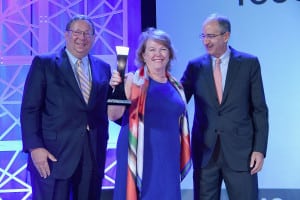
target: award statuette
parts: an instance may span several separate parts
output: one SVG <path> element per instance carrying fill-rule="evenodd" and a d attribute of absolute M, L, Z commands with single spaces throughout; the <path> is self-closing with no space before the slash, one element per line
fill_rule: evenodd
<path fill-rule="evenodd" d="M 109 98 L 107 102 L 108 105 L 129 105 L 131 104 L 130 100 L 127 99 L 125 94 L 124 83 L 125 70 L 127 62 L 128 52 L 129 52 L 129 48 L 124 46 L 116 46 L 117 58 L 117 70 L 119 73 L 122 79 L 122 83 L 116 86 Z"/>

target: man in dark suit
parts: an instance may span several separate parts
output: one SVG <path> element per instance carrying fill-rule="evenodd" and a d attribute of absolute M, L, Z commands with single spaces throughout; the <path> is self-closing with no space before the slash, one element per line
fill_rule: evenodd
<path fill-rule="evenodd" d="M 23 150 L 29 153 L 28 162 L 31 178 L 33 200 L 67 200 L 71 198 L 81 200 L 100 200 L 102 180 L 104 173 L 104 169 L 108 136 L 107 95 L 110 89 L 109 82 L 111 76 L 110 65 L 88 54 L 95 40 L 95 29 L 92 21 L 85 16 L 79 15 L 70 20 L 67 25 L 65 33 L 66 47 L 57 55 L 36 56 L 33 60 L 25 83 L 21 111 L 21 119 Z M 77 65 L 77 60 L 80 60 L 80 65 Z M 77 72 L 78 68 L 82 72 Z"/>
<path fill-rule="evenodd" d="M 257 57 L 245 53 L 239 52 L 228 46 L 228 42 L 230 35 L 230 21 L 225 17 L 219 16 L 214 14 L 208 17 L 203 24 L 201 38 L 208 53 L 189 62 L 187 67 L 181 80 L 185 90 L 187 101 L 194 95 L 195 108 L 195 112 L 192 131 L 192 150 L 194 170 L 193 178 L 194 180 L 194 199 L 209 200 L 215 200 L 220 199 L 220 194 L 222 181 L 224 180 L 228 195 L 230 200 L 253 200 L 258 198 L 258 186 L 257 173 L 262 169 L 264 158 L 266 154 L 268 134 L 268 110 L 265 99 L 261 74 L 260 64 Z M 214 78 L 215 69 L 217 69 L 217 65 L 220 67 L 220 74 Z M 219 99 L 216 89 L 220 86 Z M 214 64 L 216 60 L 220 60 L 219 64 Z M 219 83 L 215 83 L 218 79 Z"/>

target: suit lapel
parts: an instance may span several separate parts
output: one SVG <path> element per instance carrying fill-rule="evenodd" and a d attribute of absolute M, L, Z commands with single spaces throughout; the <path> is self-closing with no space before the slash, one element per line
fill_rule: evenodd
<path fill-rule="evenodd" d="M 212 66 L 212 61 L 210 56 L 208 54 L 203 60 L 203 73 L 206 79 L 207 87 L 208 85 L 207 91 L 213 91 L 209 93 L 212 101 L 213 102 L 217 105 L 219 105 L 217 95 L 215 86 L 214 82 Z"/>
<path fill-rule="evenodd" d="M 226 99 L 227 97 L 233 82 L 234 81 L 237 74 L 239 70 L 240 62 L 238 57 L 234 49 L 231 49 L 231 53 L 230 58 L 228 65 L 228 69 L 227 74 L 225 86 L 223 94 L 223 100 L 221 101 L 226 101 Z"/>
<path fill-rule="evenodd" d="M 58 68 L 61 72 L 65 80 L 79 97 L 80 97 L 83 102 L 85 102 L 82 94 L 76 79 L 74 75 L 74 73 L 68 57 L 65 51 L 65 49 L 64 49 L 60 52 L 60 56 L 58 56 L 56 60 Z"/>
<path fill-rule="evenodd" d="M 91 71 L 92 83 L 89 100 L 88 104 L 91 105 L 96 96 L 96 84 L 97 86 L 96 81 L 96 75 L 95 77 L 96 69 L 95 67 L 96 65 L 94 58 L 91 56 L 89 56 L 90 67 Z"/>

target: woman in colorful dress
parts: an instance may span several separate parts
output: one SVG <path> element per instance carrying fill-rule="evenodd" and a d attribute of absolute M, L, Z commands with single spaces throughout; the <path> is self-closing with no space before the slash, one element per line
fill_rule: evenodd
<path fill-rule="evenodd" d="M 181 200 L 181 194 L 180 183 L 188 172 L 191 166 L 190 153 L 190 140 L 187 117 L 187 111 L 185 98 L 182 86 L 169 74 L 171 63 L 175 56 L 171 41 L 167 33 L 161 30 L 150 28 L 140 35 L 136 58 L 136 64 L 140 66 L 136 72 L 127 74 L 125 82 L 125 91 L 126 97 L 132 102 L 129 107 L 114 105 L 108 105 L 108 112 L 110 120 L 116 120 L 123 117 L 121 130 L 118 138 L 117 149 L 117 166 L 114 195 L 114 200 L 133 200 L 137 199 L 142 200 Z M 122 79 L 117 71 L 114 71 L 109 84 L 114 88 L 122 82 Z"/>

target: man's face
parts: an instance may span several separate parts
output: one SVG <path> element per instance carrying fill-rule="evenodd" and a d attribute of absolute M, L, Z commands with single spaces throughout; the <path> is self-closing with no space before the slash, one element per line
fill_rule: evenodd
<path fill-rule="evenodd" d="M 95 37 L 93 34 L 93 31 L 91 26 L 87 21 L 83 20 L 79 20 L 74 22 L 71 24 L 70 30 L 65 32 L 66 46 L 67 49 L 76 57 L 81 59 L 87 55 L 92 47 Z"/>
<path fill-rule="evenodd" d="M 224 54 L 227 48 L 227 42 L 229 38 L 230 34 L 229 32 L 222 32 L 220 27 L 217 21 L 208 21 L 204 23 L 202 31 L 202 40 L 204 45 L 206 49 L 209 54 L 215 57 L 219 57 Z"/>

